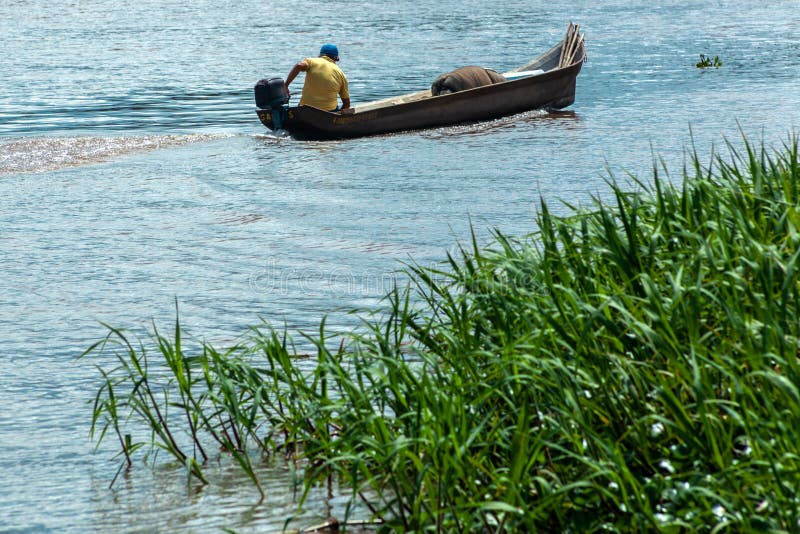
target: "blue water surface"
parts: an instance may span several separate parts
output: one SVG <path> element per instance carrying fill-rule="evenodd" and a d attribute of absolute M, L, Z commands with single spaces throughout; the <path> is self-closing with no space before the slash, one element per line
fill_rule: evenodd
<path fill-rule="evenodd" d="M 579 1 L 557 6 L 551 2 L 510 0 L 501 4 L 471 0 L 354 2 L 87 1 L 6 0 L 0 3 L 0 480 L 0 532 L 279 531 L 297 507 L 290 468 L 279 463 L 262 468 L 268 497 L 261 503 L 249 482 L 224 460 L 208 467 L 212 485 L 187 487 L 181 467 L 158 461 L 154 469 L 141 465 L 109 486 L 117 467 L 110 441 L 95 452 L 89 433 L 92 400 L 101 380 L 94 363 L 108 365 L 111 360 L 75 360 L 106 333 L 101 321 L 142 334 L 154 325 L 170 333 L 178 305 L 184 329 L 221 347 L 239 340 L 249 326 L 264 320 L 293 331 L 315 331 L 323 315 L 332 330 L 354 329 L 359 321 L 346 310 L 373 307 L 398 278 L 403 262 L 435 263 L 474 230 L 481 243 L 488 243 L 493 228 L 516 236 L 532 231 L 540 198 L 559 214 L 568 212 L 561 200 L 580 206 L 609 196 L 608 175 L 626 182 L 629 173 L 648 180 L 655 157 L 663 159 L 673 180 L 679 180 L 687 152 L 694 150 L 704 159 L 744 136 L 777 148 L 800 128 L 800 12 L 796 1 L 704 0 L 681 2 Z M 588 61 L 579 77 L 576 101 L 567 114 L 529 113 L 493 122 L 340 142 L 301 142 L 269 136 L 256 119 L 251 88 L 260 77 L 284 76 L 298 59 L 315 55 L 322 42 L 337 42 L 355 104 L 426 88 L 441 73 L 471 63 L 503 71 L 519 66 L 559 41 L 571 19 L 585 30 Z M 321 489 L 290 526 L 301 527 L 344 509 L 344 496 L 328 500 Z M 722 69 L 696 69 L 700 53 L 721 57 Z"/>

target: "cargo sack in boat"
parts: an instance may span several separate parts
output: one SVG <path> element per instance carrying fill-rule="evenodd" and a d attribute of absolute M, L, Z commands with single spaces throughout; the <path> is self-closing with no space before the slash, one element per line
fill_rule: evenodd
<path fill-rule="evenodd" d="M 289 100 L 289 93 L 283 79 L 277 78 L 262 79 L 258 81 L 254 88 L 256 107 L 263 109 L 269 109 L 269 108 L 288 104 Z"/>
<path fill-rule="evenodd" d="M 433 96 L 442 95 L 507 81 L 502 75 L 493 70 L 475 66 L 469 66 L 460 68 L 448 73 L 443 74 L 436 79 L 431 87 L 431 92 Z"/>

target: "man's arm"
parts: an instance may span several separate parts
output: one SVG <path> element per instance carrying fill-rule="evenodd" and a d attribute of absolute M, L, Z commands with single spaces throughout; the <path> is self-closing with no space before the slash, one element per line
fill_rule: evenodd
<path fill-rule="evenodd" d="M 289 85 L 297 76 L 302 70 L 304 72 L 308 70 L 308 63 L 304 60 L 299 62 L 292 68 L 287 77 L 285 83 L 287 90 Z"/>
<path fill-rule="evenodd" d="M 351 103 L 347 78 L 343 76 L 343 81 L 339 91 L 339 95 L 342 101 L 342 106 L 341 111 L 344 113 L 351 113 L 354 111 L 350 107 Z"/>

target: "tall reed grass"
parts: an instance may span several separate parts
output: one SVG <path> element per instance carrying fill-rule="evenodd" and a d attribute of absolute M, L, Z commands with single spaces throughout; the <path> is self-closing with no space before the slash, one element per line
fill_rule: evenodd
<path fill-rule="evenodd" d="M 631 193 L 610 182 L 615 200 L 556 217 L 542 201 L 535 233 L 518 240 L 498 233 L 485 249 L 474 241 L 436 269 L 408 265 L 412 286 L 391 291 L 380 314 L 365 315 L 360 331 L 331 339 L 322 322 L 319 332 L 305 337 L 316 346 L 316 357 L 302 366 L 288 336 L 267 326 L 254 327 L 243 343 L 221 352 L 206 344 L 193 352 L 183 347 L 179 322 L 170 340 L 155 332 L 152 343 L 133 345 L 122 331 L 109 327 L 109 336 L 86 352 L 111 351 L 119 358 L 117 368 L 101 370 L 103 380 L 94 403 L 93 433 L 101 440 L 109 430 L 119 442 L 125 468 L 142 447 L 163 449 L 201 481 L 210 443 L 234 456 L 260 489 L 254 466 L 259 454 L 287 455 L 302 469 L 306 490 L 323 483 L 369 509 L 384 529 L 402 531 L 798 531 L 800 527 L 800 246 L 800 163 L 796 136 L 777 152 L 747 144 L 704 167 L 695 154 L 679 185 L 670 184 L 656 165 L 652 180 Z M 148 439 L 132 440 L 126 424 L 148 428 Z M 160 359 L 158 372 L 148 355 L 153 345 Z"/>

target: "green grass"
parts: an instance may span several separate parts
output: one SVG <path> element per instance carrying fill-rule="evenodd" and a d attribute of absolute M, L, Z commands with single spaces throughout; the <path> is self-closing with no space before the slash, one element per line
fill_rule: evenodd
<path fill-rule="evenodd" d="M 723 63 L 717 55 L 712 58 L 703 54 L 700 54 L 700 61 L 696 65 L 697 68 L 703 69 L 712 67 L 717 68 L 721 67 Z"/>
<path fill-rule="evenodd" d="M 125 468 L 142 447 L 162 449 L 187 466 L 187 472 L 202 482 L 208 442 L 233 455 L 260 489 L 254 466 L 259 454 L 284 455 L 302 468 L 306 490 L 323 483 L 368 508 L 385 529 L 401 531 L 797 531 L 800 527 L 800 362 L 800 166 L 797 137 L 773 153 L 749 144 L 703 167 L 696 156 L 679 185 L 671 185 L 655 167 L 652 181 L 639 181 L 636 193 L 609 183 L 615 200 L 556 217 L 542 201 L 534 234 L 517 239 L 498 234 L 488 248 L 473 242 L 436 269 L 408 266 L 412 287 L 390 292 L 380 313 L 365 316 L 359 332 L 330 338 L 324 325 L 306 339 L 318 348 L 315 359 L 300 361 L 289 337 L 266 326 L 253 328 L 245 342 L 221 352 L 206 344 L 192 352 L 181 345 L 179 323 L 169 341 L 155 331 L 151 342 L 131 345 L 124 332 L 109 327 L 109 336 L 86 352 L 112 351 L 119 366 L 105 370 L 94 406 L 93 434 L 101 440 L 109 431 L 118 438 Z M 132 440 L 125 424 L 150 429 L 149 440 Z M 152 346 L 160 357 L 158 374 L 146 358 Z"/>

